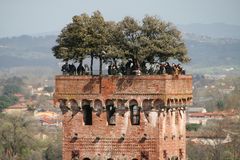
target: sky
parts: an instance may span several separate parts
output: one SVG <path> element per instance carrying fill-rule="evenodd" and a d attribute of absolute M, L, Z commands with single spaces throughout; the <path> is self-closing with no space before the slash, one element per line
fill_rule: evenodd
<path fill-rule="evenodd" d="M 25 34 L 32 35 L 42 33 L 58 32 L 69 23 L 71 22 L 71 18 L 75 15 L 79 15 L 83 13 L 87 13 L 91 15 L 94 11 L 99 10 L 103 15 L 106 20 L 120 21 L 124 16 L 131 16 L 139 20 L 140 20 L 146 15 L 152 15 L 157 16 L 163 20 L 171 22 L 178 25 L 197 23 L 207 24 L 216 23 L 223 23 L 235 25 L 240 25 L 240 0 L 0 0 L 0 37 L 8 37 L 17 36 Z"/>

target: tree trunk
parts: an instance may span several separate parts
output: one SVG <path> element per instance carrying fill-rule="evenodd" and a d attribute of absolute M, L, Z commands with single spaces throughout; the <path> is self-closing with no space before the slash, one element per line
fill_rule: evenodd
<path fill-rule="evenodd" d="M 102 60 L 102 56 L 100 54 L 99 59 L 99 64 L 100 62 L 99 71 L 99 75 L 102 75 L 102 62 L 103 64 Z"/>
<path fill-rule="evenodd" d="M 116 58 L 113 58 L 114 65 L 117 66 L 117 63 Z"/>
<path fill-rule="evenodd" d="M 91 53 L 91 64 L 90 65 L 91 75 L 93 75 L 93 53 Z"/>
<path fill-rule="evenodd" d="M 82 66 L 83 63 L 83 61 L 82 57 L 79 61 L 79 62 Z"/>
<path fill-rule="evenodd" d="M 79 61 L 79 64 L 80 68 L 77 68 L 77 73 L 78 75 L 82 75 L 85 74 L 82 68 L 83 64 L 83 60 L 82 57 Z"/>

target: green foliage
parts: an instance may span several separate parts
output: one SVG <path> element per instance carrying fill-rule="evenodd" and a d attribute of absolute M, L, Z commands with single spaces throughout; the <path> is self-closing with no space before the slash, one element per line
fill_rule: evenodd
<path fill-rule="evenodd" d="M 0 96 L 0 112 L 5 108 L 12 105 L 16 104 L 18 102 L 18 98 L 16 96 L 10 95 L 2 95 L 4 96 Z"/>
<path fill-rule="evenodd" d="M 44 91 L 49 92 L 53 92 L 54 88 L 51 86 L 47 86 L 49 87 L 44 87 Z"/>
<path fill-rule="evenodd" d="M 99 11 L 95 11 L 92 16 L 86 14 L 82 14 L 79 16 L 74 16 L 71 23 L 66 26 L 56 40 L 58 44 L 52 48 L 55 57 L 64 61 L 72 60 L 80 62 L 87 57 L 91 57 L 91 72 L 92 70 L 93 58 L 99 58 L 100 62 L 100 75 L 102 71 L 102 61 L 107 62 L 112 59 L 115 63 L 118 60 L 131 59 L 135 63 L 141 63 L 145 61 L 152 63 L 156 61 L 166 61 L 171 58 L 179 60 L 181 62 L 187 62 L 190 60 L 187 54 L 187 50 L 181 37 L 181 33 L 177 30 L 175 26 L 170 23 L 166 23 L 155 17 L 149 16 L 144 17 L 141 23 L 137 22 L 133 17 L 126 17 L 121 21 L 116 23 L 116 22 L 105 21 L 103 17 Z"/>
<path fill-rule="evenodd" d="M 177 30 L 176 27 L 169 23 L 164 22 L 157 18 L 152 16 L 145 16 L 142 21 L 142 24 L 139 23 L 134 19 L 130 17 L 125 17 L 123 21 L 120 22 L 121 30 L 123 35 L 123 39 L 122 48 L 125 53 L 125 57 L 133 59 L 133 61 L 137 61 L 141 62 L 145 60 L 150 63 L 152 63 L 157 60 L 158 61 L 166 61 L 170 58 L 176 59 L 182 62 L 187 62 L 190 60 L 187 56 L 187 50 L 183 41 L 182 42 L 180 31 Z"/>
<path fill-rule="evenodd" d="M 189 131 L 196 131 L 203 125 L 199 124 L 187 124 L 186 126 L 186 130 Z"/>
<path fill-rule="evenodd" d="M 37 124 L 35 120 L 27 114 L 23 115 L 14 115 L 0 114 L 0 121 L 1 125 L 0 130 L 0 160 L 41 160 L 39 159 L 48 160 L 61 160 L 62 158 L 61 130 L 56 129 L 55 132 L 50 132 Z M 40 138 L 43 136 L 44 138 Z"/>
<path fill-rule="evenodd" d="M 13 157 L 17 157 L 20 159 L 25 159 L 28 154 L 33 150 L 37 149 L 37 144 L 36 146 L 37 141 L 34 137 L 34 131 L 32 128 L 33 121 L 29 119 L 27 119 L 23 116 L 19 115 L 7 115 L 1 114 L 0 119 L 1 126 L 0 131 L 0 147 L 2 152 L 0 153 L 0 157 L 7 160 L 8 159 L 13 159 Z"/>
<path fill-rule="evenodd" d="M 49 144 L 47 148 L 44 152 L 44 159 L 47 160 L 62 160 L 62 151 L 60 146 L 58 145 L 60 144 Z"/>
<path fill-rule="evenodd" d="M 53 135 L 52 135 L 50 139 L 47 141 L 48 143 L 44 150 L 43 149 L 42 156 L 43 160 L 62 160 L 62 134 L 61 130 L 59 130 Z M 54 137 L 53 139 L 51 138 Z"/>
<path fill-rule="evenodd" d="M 31 112 L 35 111 L 36 107 L 35 105 L 27 105 L 27 110 Z"/>
<path fill-rule="evenodd" d="M 224 106 L 224 101 L 222 100 L 218 100 L 216 106 L 217 104 L 217 106 L 219 110 L 223 110 Z"/>
<path fill-rule="evenodd" d="M 240 105 L 240 101 L 239 97 L 240 93 L 240 79 L 238 76 L 237 78 L 232 76 L 226 76 L 226 78 L 218 80 L 216 80 L 204 79 L 204 77 L 200 78 L 194 80 L 195 89 L 193 91 L 194 96 L 196 100 L 196 102 L 195 100 L 196 105 L 202 105 L 206 106 L 207 111 L 225 110 L 236 109 L 238 110 Z M 205 98 L 205 101 L 200 101 L 200 99 L 204 100 Z M 205 86 L 209 86 L 206 89 Z M 210 87 L 213 86 L 215 87 Z"/>
<path fill-rule="evenodd" d="M 18 87 L 23 85 L 24 83 L 22 78 L 14 76 L 15 77 L 11 77 L 6 80 L 6 84 L 11 85 L 13 85 L 18 86 Z"/>
<path fill-rule="evenodd" d="M 10 78 L 9 78 L 5 81 L 3 86 L 4 86 L 2 91 L 2 95 L 0 95 L 0 111 L 1 111 L 5 108 L 12 105 L 16 104 L 18 102 L 18 98 L 13 94 L 20 93 L 24 92 L 23 91 L 22 86 L 24 84 L 22 79 L 18 77 L 12 77 Z"/>
<path fill-rule="evenodd" d="M 4 86 L 3 93 L 3 95 L 7 95 L 5 96 L 12 95 L 17 93 L 21 93 L 22 90 L 21 89 L 19 86 L 12 84 L 14 85 L 8 85 Z"/>

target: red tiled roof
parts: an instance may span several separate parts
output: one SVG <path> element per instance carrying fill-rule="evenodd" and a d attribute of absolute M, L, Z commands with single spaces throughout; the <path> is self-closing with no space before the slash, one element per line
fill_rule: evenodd
<path fill-rule="evenodd" d="M 26 105 L 20 104 L 17 104 L 10 106 L 7 108 L 5 109 L 26 109 L 27 108 Z"/>
<path fill-rule="evenodd" d="M 61 122 L 62 119 L 60 118 L 62 117 L 52 118 L 48 116 L 42 116 L 40 119 L 41 122 L 49 124 L 54 124 L 58 122 Z"/>

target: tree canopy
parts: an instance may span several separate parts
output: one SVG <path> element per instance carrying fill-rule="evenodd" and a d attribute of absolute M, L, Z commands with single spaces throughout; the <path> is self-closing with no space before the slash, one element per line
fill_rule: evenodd
<path fill-rule="evenodd" d="M 64 27 L 57 39 L 57 45 L 52 48 L 55 57 L 64 61 L 73 60 L 82 63 L 83 59 L 91 56 L 91 74 L 92 72 L 93 58 L 99 59 L 100 63 L 100 75 L 102 71 L 102 63 L 110 61 L 122 61 L 130 58 L 134 63 L 142 64 L 140 63 L 150 63 L 167 61 L 171 58 L 184 63 L 189 61 L 190 59 L 187 54 L 187 49 L 181 37 L 181 33 L 173 24 L 165 22 L 154 16 L 145 16 L 140 23 L 135 19 L 131 17 L 125 17 L 121 22 L 105 21 L 105 20 L 99 11 L 95 11 L 91 17 L 85 13 L 78 16 L 74 16 L 71 23 Z"/>

